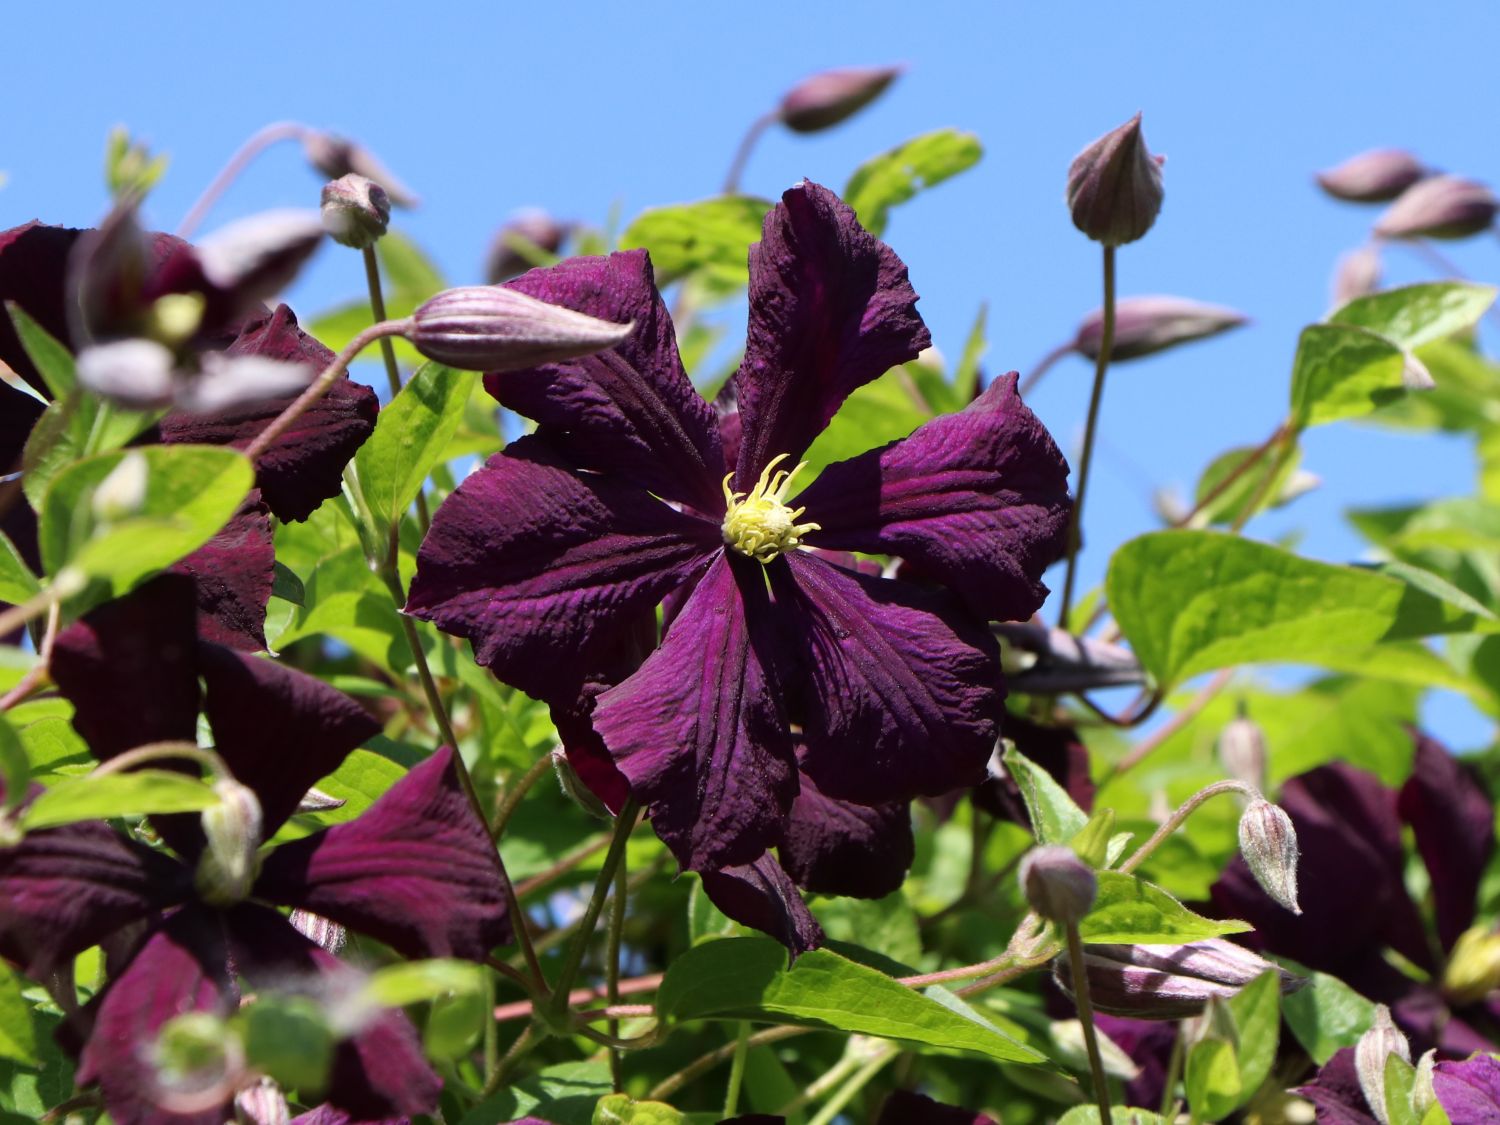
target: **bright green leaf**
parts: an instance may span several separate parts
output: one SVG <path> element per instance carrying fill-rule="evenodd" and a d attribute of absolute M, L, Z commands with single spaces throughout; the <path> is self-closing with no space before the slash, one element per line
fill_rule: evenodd
<path fill-rule="evenodd" d="M 25 798 L 31 774 L 30 764 L 24 748 L 16 732 L 4 718 L 0 718 L 0 786 L 3 790 L 4 800 L 2 807 L 7 810 L 16 808 Z"/>
<path fill-rule="evenodd" d="M 424 301 L 446 287 L 444 277 L 428 255 L 408 236 L 399 231 L 388 231 L 376 244 L 376 251 L 388 294 L 419 302 Z"/>
<path fill-rule="evenodd" d="M 446 995 L 476 993 L 483 991 L 484 980 L 481 968 L 469 962 L 449 959 L 427 959 L 384 966 L 372 973 L 365 984 L 364 995 L 375 1004 L 387 1007 L 400 1007 L 436 999 Z"/>
<path fill-rule="evenodd" d="M 1038 842 L 1044 844 L 1064 844 L 1077 836 L 1088 823 L 1089 817 L 1047 771 L 1029 760 L 1011 744 L 1006 747 L 1002 762 L 1021 791 Z"/>
<path fill-rule="evenodd" d="M 1097 873 L 1098 891 L 1093 908 L 1079 924 L 1079 934 L 1086 943 L 1111 944 L 1176 944 L 1247 931 L 1252 927 L 1235 920 L 1213 920 L 1195 914 L 1163 890 L 1133 875 L 1101 870 Z"/>
<path fill-rule="evenodd" d="M 547 1067 L 536 1074 L 514 1083 L 486 1098 L 461 1118 L 460 1125 L 501 1125 L 529 1115 L 540 1117 L 557 1125 L 591 1125 L 595 1106 L 612 1088 L 608 1064 L 602 1058 L 588 1061 L 564 1063 Z"/>
<path fill-rule="evenodd" d="M 829 465 L 907 436 L 919 426 L 933 417 L 933 413 L 907 365 L 899 365 L 853 392 L 804 456 L 808 464 L 807 479 L 812 479 Z"/>
<path fill-rule="evenodd" d="M 1350 326 L 1317 324 L 1303 329 L 1294 360 L 1291 385 L 1291 413 L 1294 426 L 1300 429 L 1366 414 L 1403 396 L 1407 357 L 1399 346 L 1372 332 Z"/>
<path fill-rule="evenodd" d="M 1240 1105 L 1247 1103 L 1269 1075 L 1278 1048 L 1280 1019 L 1280 977 L 1275 971 L 1266 971 L 1227 1000 L 1238 1034 L 1238 1047 L 1236 1054 L 1242 1091 Z"/>
<path fill-rule="evenodd" d="M 1259 456 L 1257 461 L 1242 471 L 1202 508 L 1198 518 L 1209 524 L 1227 524 L 1288 503 L 1306 491 L 1307 475 L 1297 476 L 1301 449 L 1294 446 L 1290 453 L 1278 454 L 1275 450 Z M 1221 454 L 1204 471 L 1195 488 L 1194 505 L 1198 505 L 1253 456 L 1257 456 L 1259 447 L 1239 447 Z M 1256 507 L 1246 516 L 1245 511 L 1253 501 Z M 1274 479 L 1268 486 L 1267 479 L 1273 472 Z"/>
<path fill-rule="evenodd" d="M 921 135 L 867 161 L 854 171 L 844 190 L 843 198 L 856 212 L 862 225 L 878 237 L 883 233 L 892 207 L 909 201 L 920 191 L 933 187 L 975 165 L 984 153 L 977 136 L 948 128 Z"/>
<path fill-rule="evenodd" d="M 4 961 L 0 959 L 0 1057 L 31 1065 L 37 1064 L 37 1038 L 30 1005 L 22 995 L 22 982 L 7 966 Z"/>
<path fill-rule="evenodd" d="M 1339 1048 L 1356 1045 L 1359 1038 L 1374 1022 L 1374 1004 L 1336 978 L 1322 973 L 1310 973 L 1307 986 L 1282 997 L 1283 1016 L 1296 1038 L 1319 1066 L 1325 1064 Z"/>
<path fill-rule="evenodd" d="M 1402 347 L 1411 350 L 1474 327 L 1495 300 L 1496 291 L 1493 287 L 1463 282 L 1438 282 L 1412 285 L 1378 292 L 1357 298 L 1344 305 L 1327 318 L 1330 323 L 1358 327 L 1380 335 Z"/>
<path fill-rule="evenodd" d="M 610 1094 L 601 1099 L 595 1109 L 591 1125 L 685 1125 L 687 1119 L 682 1113 L 666 1103 L 653 1101 L 638 1101 L 625 1094 Z"/>
<path fill-rule="evenodd" d="M 68 349 L 39 324 L 16 302 L 6 301 L 6 307 L 17 335 L 27 355 L 42 377 L 53 399 L 62 399 L 76 387 L 76 373 L 74 359 Z"/>
<path fill-rule="evenodd" d="M 760 240 L 763 220 L 772 203 L 754 196 L 717 196 L 692 203 L 648 209 L 627 226 L 621 237 L 621 249 L 644 248 L 649 251 L 659 286 L 693 275 L 703 282 L 712 293 L 727 293 L 743 287 L 748 283 L 747 260 L 749 245 Z"/>
<path fill-rule="evenodd" d="M 987 334 L 987 304 L 981 304 L 977 313 L 953 376 L 953 386 L 956 397 L 962 403 L 966 403 L 974 397 L 978 388 L 979 364 L 988 348 Z"/>
<path fill-rule="evenodd" d="M 1110 1109 L 1111 1125 L 1167 1125 L 1167 1119 L 1154 1112 L 1138 1108 L 1111 1105 Z M 1079 1105 L 1071 1108 L 1057 1120 L 1057 1125 L 1099 1125 L 1100 1117 L 1098 1108 L 1092 1105 Z"/>
<path fill-rule="evenodd" d="M 1188 1103 L 1195 1121 L 1217 1121 L 1227 1115 L 1241 1102 L 1242 1084 L 1233 1046 L 1222 1038 L 1210 1037 L 1195 1042 L 1188 1051 L 1184 1077 Z"/>
<path fill-rule="evenodd" d="M 878 953 L 895 962 L 909 965 L 919 963 L 923 952 L 916 914 L 899 889 L 877 900 L 841 896 L 814 900 L 812 910 L 830 941 L 846 943 Z"/>
<path fill-rule="evenodd" d="M 132 772 L 64 778 L 39 794 L 25 810 L 20 821 L 23 830 L 32 831 L 86 820 L 170 813 L 200 811 L 216 804 L 219 799 L 210 786 L 192 776 L 160 769 L 144 769 Z"/>
<path fill-rule="evenodd" d="M 1412 1095 L 1416 1077 L 1416 1068 L 1411 1064 L 1393 1053 L 1386 1057 L 1383 1073 L 1383 1087 L 1386 1115 L 1386 1125 L 1419 1125 L 1420 1120 L 1412 1103 Z"/>
<path fill-rule="evenodd" d="M 0 602 L 18 604 L 26 601 L 40 591 L 40 583 L 30 570 L 9 538 L 0 533 Z"/>
<path fill-rule="evenodd" d="M 1070 840 L 1070 845 L 1078 856 L 1091 867 L 1098 868 L 1105 866 L 1114 832 L 1116 816 L 1112 808 L 1096 808 L 1083 828 Z"/>

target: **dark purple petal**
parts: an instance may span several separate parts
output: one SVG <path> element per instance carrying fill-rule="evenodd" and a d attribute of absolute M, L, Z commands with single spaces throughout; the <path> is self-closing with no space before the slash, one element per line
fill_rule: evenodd
<path fill-rule="evenodd" d="M 461 957 L 479 961 L 510 937 L 496 852 L 485 825 L 475 815 L 457 773 L 452 750 L 445 747 L 410 771 L 360 817 L 276 849 L 266 858 L 254 891 L 259 898 L 301 908 L 372 936 L 410 957 Z"/>
<path fill-rule="evenodd" d="M 736 465 L 736 490 L 748 491 L 771 459 L 785 453 L 795 464 L 851 392 L 898 364 L 914 359 L 930 342 L 930 335 L 915 308 L 917 297 L 908 280 L 906 267 L 892 250 L 861 227 L 853 211 L 826 188 L 804 181 L 783 194 L 782 202 L 765 217 L 762 241 L 750 247 L 749 319 L 745 356 L 735 378 L 744 436 Z"/>
<path fill-rule="evenodd" d="M 1397 807 L 1402 819 L 1413 828 L 1417 846 L 1431 879 L 1439 939 L 1448 951 L 1473 921 L 1480 881 L 1494 849 L 1494 808 L 1472 774 L 1437 741 L 1417 733 L 1412 774 L 1399 793 Z"/>
<path fill-rule="evenodd" d="M 32 978 L 38 978 L 125 926 L 185 900 L 192 892 L 191 872 L 170 858 L 127 839 L 102 822 L 85 822 L 28 833 L 17 846 L 0 849 L 0 956 L 19 964 Z"/>
<path fill-rule="evenodd" d="M 357 1120 L 346 1112 L 326 1104 L 291 1119 L 290 1125 L 410 1125 L 410 1119 L 405 1116 L 382 1118 L 377 1121 Z"/>
<path fill-rule="evenodd" d="M 850 573 L 804 553 L 784 555 L 785 566 L 768 567 L 779 610 L 800 644 L 808 682 L 800 717 L 808 750 L 801 766 L 826 795 L 872 804 L 936 795 L 981 782 L 997 736 L 1002 693 L 998 649 L 987 629 L 943 598 L 900 582 Z"/>
<path fill-rule="evenodd" d="M 1462 1015 L 1451 1010 L 1448 999 L 1438 986 L 1407 981 L 1405 994 L 1395 999 L 1390 1005 L 1395 1022 L 1408 1037 L 1412 1048 L 1413 1057 L 1430 1048 L 1436 1048 L 1442 1055 L 1460 1057 L 1479 1050 L 1492 1052 L 1498 1045 L 1476 1027 L 1493 1028 L 1493 1011 L 1486 1013 L 1484 1005 L 1472 1005 L 1462 1010 Z"/>
<path fill-rule="evenodd" d="M 581 359 L 484 377 L 486 389 L 503 405 L 537 421 L 556 446 L 578 467 L 614 474 L 659 495 L 716 515 L 723 512 L 722 478 L 727 472 L 714 412 L 688 380 L 680 360 L 670 315 L 654 286 L 650 260 L 644 249 L 602 256 L 573 258 L 552 267 L 532 270 L 506 285 L 527 295 L 613 323 L 635 322 L 633 334 L 617 348 Z"/>
<path fill-rule="evenodd" d="M 313 783 L 333 772 L 354 749 L 380 732 L 381 725 L 349 697 L 308 674 L 266 658 L 240 653 L 216 646 L 203 645 L 200 660 L 206 691 L 205 712 L 215 737 L 216 749 L 238 781 L 254 790 L 262 808 L 264 837 L 269 838 L 295 810 L 298 803 Z"/>
<path fill-rule="evenodd" d="M 1138 1075 L 1124 1085 L 1125 1103 L 1134 1106 L 1157 1106 L 1161 1104 L 1173 1049 L 1179 1033 L 1177 1025 L 1169 1021 L 1135 1019 L 1095 1012 L 1094 1018 L 1097 1029 L 1123 1050 L 1138 1067 Z"/>
<path fill-rule="evenodd" d="M 815 893 L 879 899 L 899 888 L 915 857 L 909 805 L 900 801 L 871 807 L 833 799 L 822 794 L 810 777 L 803 775 L 778 852 L 780 863 L 800 887 Z"/>
<path fill-rule="evenodd" d="M 1487 1054 L 1477 1054 L 1463 1061 L 1441 1061 L 1434 1067 L 1433 1084 L 1438 1100 L 1454 1125 L 1500 1121 L 1500 1061 Z"/>
<path fill-rule="evenodd" d="M 256 461 L 257 483 L 271 512 L 283 520 L 304 520 L 325 500 L 340 493 L 343 469 L 373 430 L 379 407 L 375 393 L 368 387 L 343 377 L 311 408 L 293 423 Z M 285 408 L 296 395 L 245 403 L 216 412 L 197 414 L 175 411 L 162 418 L 158 428 L 163 443 L 190 442 L 246 448 Z M 287 362 L 305 362 L 320 372 L 334 355 L 315 339 L 301 331 L 292 312 L 283 304 L 274 312 L 246 320 L 226 350 L 230 356 L 252 356 Z"/>
<path fill-rule="evenodd" d="M 339 1043 L 335 1049 L 326 1097 L 330 1107 L 344 1111 L 356 1122 L 373 1122 L 434 1111 L 442 1083 L 426 1062 L 415 1030 L 401 1011 L 387 1011 L 373 1017 L 357 1034 Z M 226 916 L 238 971 L 257 989 L 284 989 L 295 986 L 337 992 L 347 985 L 352 970 L 296 931 L 283 917 L 261 906 L 241 905 Z"/>
<path fill-rule="evenodd" d="M 253 490 L 227 524 L 203 546 L 171 567 L 170 571 L 192 578 L 196 592 L 198 633 L 202 639 L 237 649 L 252 651 L 265 649 L 264 620 L 273 585 L 275 555 L 268 508 L 261 500 L 258 493 Z"/>
<path fill-rule="evenodd" d="M 768 854 L 764 854 L 752 863 L 699 872 L 704 891 L 719 910 L 735 921 L 760 931 L 782 942 L 788 949 L 793 960 L 802 953 L 820 946 L 824 939 L 823 931 L 806 906 L 796 886 L 778 863 Z"/>
<path fill-rule="evenodd" d="M 1008 712 L 1002 719 L 1001 734 L 1013 741 L 1021 754 L 1048 772 L 1085 812 L 1091 809 L 1096 788 L 1090 775 L 1088 750 L 1074 728 L 1042 725 Z M 1007 771 L 1000 776 L 988 778 L 971 792 L 974 804 L 995 817 L 1030 827 L 1030 818 L 1018 785 Z"/>
<path fill-rule="evenodd" d="M 719 526 L 675 511 L 634 486 L 601 475 L 576 473 L 558 459 L 543 440 L 528 437 L 514 443 L 465 480 L 440 507 L 422 545 L 406 611 L 473 642 L 476 660 L 503 680 L 547 701 L 571 705 L 582 682 L 616 657 L 624 633 L 672 589 L 702 568 L 723 543 Z"/>
<path fill-rule="evenodd" d="M 949 585 L 986 618 L 1023 621 L 1039 608 L 1048 593 L 1041 573 L 1063 553 L 1070 508 L 1067 486 L 1068 466 L 1040 421 L 1019 399 L 1014 372 L 998 380 L 962 412 L 929 421 L 905 439 L 829 467 L 791 505 L 808 509 L 804 518 L 821 526 L 808 540 L 819 546 L 903 557 L 917 573 Z"/>
<path fill-rule="evenodd" d="M 32 222 L 0 232 L 0 359 L 38 392 L 50 397 L 49 389 L 22 345 L 3 302 L 16 302 L 34 320 L 53 336 L 66 344 L 71 340 L 65 295 L 68 259 L 82 231 Z M 25 397 L 16 392 L 14 398 L 6 397 L 6 413 Z"/>
<path fill-rule="evenodd" d="M 630 795 L 629 784 L 618 768 L 603 741 L 594 729 L 591 717 L 599 694 L 607 688 L 597 684 L 585 685 L 580 700 L 572 707 L 551 707 L 550 712 L 569 765 L 583 785 L 613 813 L 617 815 Z"/>
<path fill-rule="evenodd" d="M 227 954 L 217 915 L 191 907 L 175 914 L 145 942 L 123 973 L 114 978 L 100 1003 L 92 1033 L 82 1053 L 76 1079 L 80 1086 L 98 1082 L 111 1117 L 117 1125 L 218 1125 L 226 1116 L 225 1104 L 194 1114 L 174 1114 L 161 1107 L 148 1055 L 162 1026 L 175 1017 L 194 1011 L 206 1011 L 227 1017 L 237 1007 L 237 997 L 227 969 Z"/>
<path fill-rule="evenodd" d="M 986 1114 L 938 1102 L 924 1095 L 912 1091 L 894 1090 L 887 1096 L 875 1125 L 996 1125 L 995 1120 Z"/>
<path fill-rule="evenodd" d="M 593 723 L 629 782 L 634 796 L 650 809 L 654 829 L 686 869 L 713 869 L 750 862 L 778 840 L 797 787 L 791 738 L 779 707 L 773 660 L 775 640 L 768 631 L 770 608 L 759 564 L 722 553 L 701 580 L 659 647 L 634 675 L 599 697 Z"/>
<path fill-rule="evenodd" d="M 1377 1120 L 1370 1112 L 1360 1086 L 1355 1065 L 1355 1050 L 1349 1046 L 1338 1050 L 1318 1072 L 1314 1082 L 1291 1090 L 1315 1105 L 1318 1125 L 1378 1125 Z"/>

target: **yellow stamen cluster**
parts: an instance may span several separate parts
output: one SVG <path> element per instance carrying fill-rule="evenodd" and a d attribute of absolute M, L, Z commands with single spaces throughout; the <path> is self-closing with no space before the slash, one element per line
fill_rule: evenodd
<path fill-rule="evenodd" d="M 789 471 L 775 468 L 790 455 L 780 454 L 767 464 L 756 484 L 748 494 L 731 492 L 730 484 L 733 474 L 724 477 L 723 488 L 727 509 L 723 527 L 724 541 L 729 547 L 764 564 L 801 545 L 804 537 L 821 526 L 816 523 L 795 523 L 805 508 L 791 509 L 785 502 L 796 475 L 807 465 L 804 461 Z"/>

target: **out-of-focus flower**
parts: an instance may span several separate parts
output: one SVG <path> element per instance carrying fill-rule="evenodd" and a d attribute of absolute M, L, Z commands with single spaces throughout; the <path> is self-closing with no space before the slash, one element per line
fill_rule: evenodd
<path fill-rule="evenodd" d="M 1235 310 L 1172 296 L 1138 296 L 1123 298 L 1117 302 L 1111 361 L 1124 361 L 1150 355 L 1184 343 L 1207 338 L 1247 324 L 1248 318 Z M 1096 359 L 1102 338 L 1103 309 L 1095 309 L 1080 322 L 1073 349 L 1090 359 Z"/>
<path fill-rule="evenodd" d="M 321 194 L 321 214 L 324 228 L 337 243 L 356 249 L 364 249 L 374 245 L 387 231 L 391 210 L 390 197 L 380 185 L 366 177 L 352 173 L 325 184 Z"/>
<path fill-rule="evenodd" d="M 1268 764 L 1268 751 L 1264 733 L 1260 726 L 1244 712 L 1242 703 L 1240 713 L 1224 727 L 1216 743 L 1217 754 L 1221 765 L 1229 776 L 1258 790 L 1264 787 Z"/>
<path fill-rule="evenodd" d="M 883 1104 L 876 1125 L 996 1125 L 995 1119 L 986 1114 L 938 1102 L 924 1095 L 912 1091 L 896 1090 L 890 1093 Z"/>
<path fill-rule="evenodd" d="M 1387 238 L 1414 238 L 1459 239 L 1482 232 L 1493 224 L 1500 202 L 1488 187 L 1474 180 L 1450 175 L 1441 175 L 1420 181 L 1401 194 L 1375 223 L 1374 234 Z"/>
<path fill-rule="evenodd" d="M 901 66 L 835 68 L 811 76 L 794 85 L 783 97 L 778 107 L 776 116 L 787 128 L 800 133 L 817 132 L 843 122 L 876 99 L 903 71 Z"/>
<path fill-rule="evenodd" d="M 499 284 L 536 266 L 546 264 L 535 260 L 537 252 L 548 259 L 559 252 L 573 228 L 573 224 L 561 222 L 539 209 L 520 213 L 505 223 L 497 232 L 492 242 L 486 262 L 485 277 L 490 284 Z"/>
<path fill-rule="evenodd" d="M 335 180 L 352 173 L 362 176 L 380 185 L 388 195 L 390 202 L 399 207 L 410 208 L 417 206 L 418 198 L 367 149 L 352 140 L 332 133 L 316 130 L 309 130 L 302 136 L 304 155 L 312 166 L 327 180 Z"/>
<path fill-rule="evenodd" d="M 1163 194 L 1161 166 L 1165 158 L 1150 154 L 1141 131 L 1141 113 L 1130 120 L 1093 142 L 1076 157 L 1069 168 L 1066 199 L 1075 226 L 1091 239 L 1107 246 L 1117 246 L 1140 239 L 1152 227 L 1162 206 Z"/>
<path fill-rule="evenodd" d="M 1382 274 L 1380 255 L 1378 246 L 1371 244 L 1346 253 L 1340 257 L 1336 267 L 1333 282 L 1333 301 L 1335 308 L 1340 307 L 1352 300 L 1379 291 Z"/>
<path fill-rule="evenodd" d="M 1354 202 L 1385 202 L 1395 199 L 1408 188 L 1428 175 L 1428 169 L 1407 150 L 1387 148 L 1367 151 L 1352 157 L 1340 164 L 1316 175 L 1317 183 L 1329 194 L 1339 199 Z"/>

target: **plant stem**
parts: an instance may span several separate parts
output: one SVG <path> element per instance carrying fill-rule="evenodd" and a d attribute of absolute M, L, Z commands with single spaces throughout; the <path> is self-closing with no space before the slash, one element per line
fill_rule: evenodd
<path fill-rule="evenodd" d="M 38 648 L 38 662 L 22 676 L 10 691 L 0 698 L 0 713 L 7 711 L 21 702 L 34 691 L 50 682 L 50 658 L 55 639 L 60 626 L 61 606 L 55 600 L 48 611 L 47 624 Z"/>
<path fill-rule="evenodd" d="M 533 1027 L 528 1026 L 511 1045 L 488 1078 L 483 1089 L 482 1096 L 486 1097 L 495 1092 L 500 1088 L 506 1075 L 513 1066 L 540 1043 L 541 1038 Z"/>
<path fill-rule="evenodd" d="M 166 759 L 176 759 L 196 762 L 216 778 L 233 777 L 223 759 L 213 751 L 201 748 L 193 743 L 178 741 L 162 741 L 139 746 L 115 756 L 98 765 L 90 772 L 90 776 L 100 776 L 123 772 L 135 766 L 148 762 Z"/>
<path fill-rule="evenodd" d="M 1030 393 L 1056 363 L 1076 350 L 1075 341 L 1070 340 L 1054 348 L 1043 357 L 1020 384 L 1018 392 L 1023 397 Z"/>
<path fill-rule="evenodd" d="M 682 1087 L 725 1061 L 730 1060 L 738 1049 L 737 1040 L 701 1056 L 680 1070 L 664 1079 L 648 1092 L 647 1100 L 659 1101 L 668 1099 Z M 749 1036 L 747 1042 L 749 1046 L 765 1045 L 809 1033 L 816 1029 L 794 1026 L 779 1026 L 757 1032 Z"/>
<path fill-rule="evenodd" d="M 1089 405 L 1074 505 L 1071 514 L 1067 536 L 1067 565 L 1058 621 L 1059 627 L 1065 629 L 1072 604 L 1078 554 L 1081 541 L 1082 516 L 1105 380 L 1114 340 L 1116 313 L 1115 246 L 1105 245 L 1103 249 L 1103 288 L 1104 292 L 1101 335 Z"/>
<path fill-rule="evenodd" d="M 250 136 L 232 156 L 190 209 L 176 230 L 177 237 L 185 239 L 189 238 L 227 187 L 257 155 L 272 145 L 286 139 L 301 139 L 312 130 L 299 122 L 277 122 L 265 126 Z"/>
<path fill-rule="evenodd" d="M 1281 426 L 1271 441 L 1276 447 L 1275 456 L 1252 495 L 1237 515 L 1231 527 L 1233 533 L 1239 533 L 1260 507 L 1277 478 L 1285 461 L 1295 447 L 1296 430 L 1288 423 Z"/>
<path fill-rule="evenodd" d="M 1173 526 L 1180 527 L 1188 525 L 1195 517 L 1217 499 L 1254 466 L 1279 442 L 1283 439 L 1288 428 L 1288 423 L 1281 423 L 1268 438 L 1253 450 L 1216 484 L 1184 515 L 1174 521 Z"/>
<path fill-rule="evenodd" d="M 749 1046 L 749 1021 L 739 1021 L 737 1029 L 735 1048 L 731 1063 L 731 1069 L 727 1085 L 722 1117 L 728 1119 L 736 1115 Z"/>
<path fill-rule="evenodd" d="M 1137 765 L 1188 724 L 1231 682 L 1235 669 L 1224 669 L 1217 673 L 1199 692 L 1191 701 L 1178 711 L 1167 721 L 1120 758 L 1101 783 L 1100 787 Z"/>
<path fill-rule="evenodd" d="M 547 885 L 576 867 L 593 855 L 609 846 L 610 837 L 608 834 L 601 833 L 578 847 L 557 861 L 551 868 L 521 881 L 516 887 L 517 895 L 523 899 L 534 891 Z"/>
<path fill-rule="evenodd" d="M 615 831 L 591 896 L 555 986 L 552 1004 L 554 1012 L 559 1015 L 566 1010 L 568 994 L 581 968 L 584 957 L 615 874 L 623 859 L 627 842 L 634 827 L 639 808 L 633 798 L 628 798 L 617 819 Z"/>
<path fill-rule="evenodd" d="M 606 993 L 610 1006 L 616 1006 L 619 1000 L 620 956 L 628 892 L 627 863 L 622 859 L 616 870 L 608 933 L 606 964 Z M 620 1051 L 616 1048 L 611 1050 L 610 1059 L 612 1086 L 616 1092 L 623 1092 L 623 1065 Z M 608 1033 L 613 1037 L 619 1037 L 619 1019 L 611 1018 L 608 1025 Z M 733 1116 L 731 1111 L 725 1116 Z"/>
<path fill-rule="evenodd" d="M 878 1052 L 849 1077 L 834 1095 L 826 1101 L 817 1114 L 809 1120 L 808 1125 L 829 1125 L 868 1082 L 882 1069 L 898 1056 L 899 1052 L 894 1046 L 882 1045 Z"/>
<path fill-rule="evenodd" d="M 485 1087 L 494 1081 L 500 1065 L 500 1057 L 498 1047 L 498 1023 L 491 1017 L 485 1021 L 483 1032 L 483 1051 Z M 491 1011 L 495 1008 L 495 977 L 491 974 L 485 974 L 485 985 L 486 1010 Z"/>
<path fill-rule="evenodd" d="M 1102 1125 L 1112 1122 L 1108 1089 L 1098 1044 L 1083 956 L 1083 946 L 1076 922 L 1069 922 L 1066 927 L 1066 938 L 1075 1002 L 1084 1034 L 1085 1045 L 1089 1061 L 1094 1094 Z"/>
<path fill-rule="evenodd" d="M 374 323 L 384 322 L 387 317 L 377 256 L 373 244 L 362 249 L 362 253 L 371 309 Z M 391 339 L 383 336 L 379 341 L 391 395 L 395 396 L 401 390 L 401 379 Z"/>
<path fill-rule="evenodd" d="M 747 160 L 756 143 L 769 125 L 777 119 L 775 113 L 767 113 L 753 122 L 743 136 L 732 161 L 722 189 L 722 195 L 732 195 L 738 192 L 740 180 Z"/>
<path fill-rule="evenodd" d="M 1211 784 L 1194 794 L 1167 818 L 1150 838 L 1117 869 L 1126 875 L 1134 870 L 1202 804 L 1216 795 L 1228 792 L 1239 792 L 1253 799 L 1261 795 L 1253 786 L 1236 780 L 1226 780 Z"/>
<path fill-rule="evenodd" d="M 533 785 L 552 768 L 551 753 L 541 756 L 515 784 L 502 803 L 493 821 L 492 835 L 498 836 L 502 833 L 511 816 L 522 799 Z"/>
<path fill-rule="evenodd" d="M 617 987 L 618 995 L 645 993 L 655 991 L 662 982 L 663 974 L 658 973 L 643 977 L 620 982 Z M 494 1011 L 496 1022 L 502 1022 L 529 1017 L 534 1009 L 534 1002 L 527 1000 L 497 1006 Z M 568 996 L 569 1006 L 587 1003 L 601 998 L 601 991 L 597 988 L 582 988 L 573 990 Z"/>

